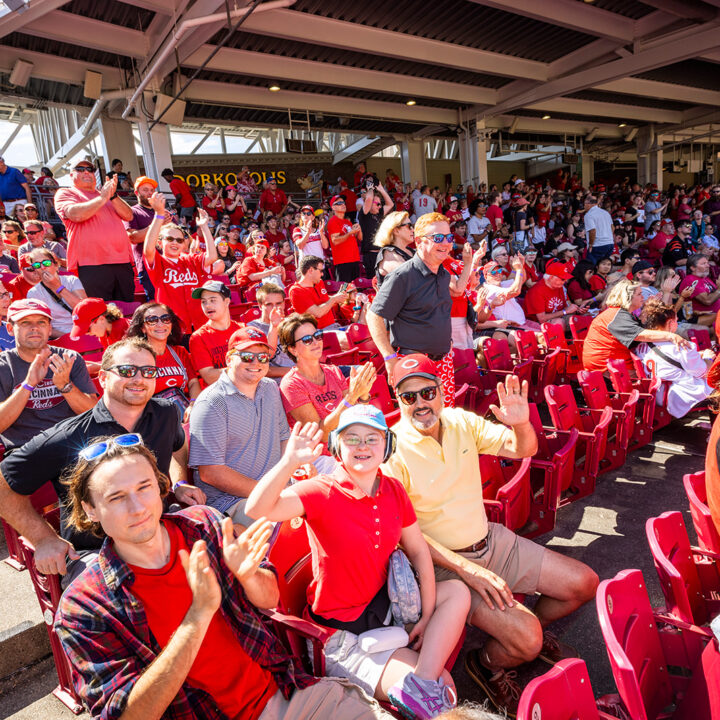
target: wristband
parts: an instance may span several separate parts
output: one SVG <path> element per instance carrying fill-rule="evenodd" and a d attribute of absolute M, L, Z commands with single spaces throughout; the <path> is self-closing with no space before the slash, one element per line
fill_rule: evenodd
<path fill-rule="evenodd" d="M 159 214 L 155 213 L 154 218 L 157 219 L 165 219 L 165 215 L 163 214 Z"/>
<path fill-rule="evenodd" d="M 566 316 L 567 315 L 567 311 L 565 310 L 561 311 L 563 312 L 563 316 Z"/>
<path fill-rule="evenodd" d="M 398 353 L 394 353 L 383 357 L 384 361 L 388 361 L 394 359 L 398 357 Z"/>
<path fill-rule="evenodd" d="M 356 311 L 360 310 L 362 309 L 362 305 L 355 305 L 354 307 L 353 305 L 353 310 Z"/>
<path fill-rule="evenodd" d="M 117 190 L 110 198 L 111 201 L 117 198 L 118 196 Z"/>
<path fill-rule="evenodd" d="M 188 485 L 189 483 L 187 481 L 183 480 L 178 480 L 173 487 L 173 489 L 177 488 L 179 486 L 184 485 Z"/>
<path fill-rule="evenodd" d="M 62 291 L 66 290 L 65 286 L 61 284 L 58 289 L 57 288 L 56 294 L 60 294 Z"/>
<path fill-rule="evenodd" d="M 35 389 L 35 386 L 33 386 L 26 382 L 23 382 L 21 385 L 22 388 L 31 392 Z"/>
<path fill-rule="evenodd" d="M 348 400 L 343 399 L 343 405 L 347 408 L 351 408 L 354 406 L 346 401 Z"/>

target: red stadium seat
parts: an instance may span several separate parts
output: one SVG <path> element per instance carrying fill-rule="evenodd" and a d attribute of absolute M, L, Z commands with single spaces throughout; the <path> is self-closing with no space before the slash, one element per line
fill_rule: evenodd
<path fill-rule="evenodd" d="M 529 386 L 529 397 L 534 402 L 543 402 L 543 387 L 555 383 L 564 359 L 559 348 L 546 352 L 538 344 L 536 335 L 533 331 L 517 330 L 515 334 L 518 354 L 520 361 L 532 360 L 532 379 Z"/>
<path fill-rule="evenodd" d="M 646 520 L 646 534 L 666 603 L 666 611 L 675 617 L 689 624 L 700 626 L 705 624 L 720 612 L 720 578 L 717 562 L 720 558 L 717 554 L 699 548 L 691 547 L 681 512 L 664 512 L 661 516 Z"/>
<path fill-rule="evenodd" d="M 660 427 L 657 416 L 656 399 L 657 392 L 660 386 L 660 381 L 656 378 L 639 377 L 634 380 L 631 376 L 626 364 L 623 360 L 616 359 L 607 361 L 607 367 L 611 382 L 616 393 L 623 394 L 628 394 L 634 389 L 638 390 L 639 395 L 637 416 L 641 419 L 636 426 L 636 440 L 644 445 L 648 434 L 652 437 L 652 432 Z M 667 424 L 671 417 L 664 408 L 660 408 L 668 420 L 663 424 Z"/>
<path fill-rule="evenodd" d="M 338 366 L 343 365 L 343 366 L 356 365 L 361 364 L 360 352 L 356 347 L 349 350 L 326 355 L 324 362 L 330 364 Z"/>
<path fill-rule="evenodd" d="M 532 379 L 532 360 L 527 360 L 515 363 L 510 353 L 509 345 L 506 339 L 497 339 L 489 338 L 484 344 L 483 349 L 488 368 L 488 372 L 498 380 L 503 382 L 509 373 L 517 376 L 521 382 L 526 380 L 530 386 Z"/>
<path fill-rule="evenodd" d="M 705 482 L 705 472 L 702 471 L 684 475 L 683 482 L 686 494 L 688 498 L 694 528 L 697 534 L 699 546 L 704 549 L 720 554 L 720 536 L 711 515 L 707 502 L 707 494 Z"/>
<path fill-rule="evenodd" d="M 476 358 L 474 350 L 453 348 L 452 353 L 455 381 L 457 386 L 463 383 L 473 384 L 478 381 L 480 374 L 481 374 L 476 362 Z"/>
<path fill-rule="evenodd" d="M 607 455 L 609 462 L 607 469 L 617 469 L 624 464 L 629 446 L 633 436 L 635 424 L 635 416 L 638 399 L 638 391 L 633 391 L 626 396 L 618 395 L 611 396 L 606 387 L 603 373 L 599 371 L 587 371 L 583 370 L 578 373 L 577 377 L 587 405 L 592 410 L 601 411 L 607 407 L 611 408 L 613 419 L 608 436 Z"/>
<path fill-rule="evenodd" d="M 91 335 L 82 335 L 76 340 L 72 339 L 68 333 L 50 341 L 50 345 L 56 347 L 74 350 L 84 356 L 93 353 L 103 353 L 103 348 L 98 338 Z"/>
<path fill-rule="evenodd" d="M 124 317 L 132 317 L 135 311 L 142 304 L 139 302 L 134 302 L 112 301 L 122 312 Z"/>
<path fill-rule="evenodd" d="M 612 410 L 606 407 L 603 411 L 595 411 L 585 408 L 578 408 L 572 389 L 569 385 L 557 386 L 551 385 L 545 388 L 545 396 L 553 425 L 556 429 L 568 431 L 574 428 L 578 429 L 578 437 L 574 475 L 570 490 L 574 500 L 592 494 L 598 474 L 609 464 L 605 458 L 609 426 L 612 419 Z"/>
<path fill-rule="evenodd" d="M 573 342 L 568 342 L 564 334 L 563 326 L 558 323 L 542 323 L 541 328 L 549 350 L 560 349 L 565 361 L 560 364 L 560 373 L 568 380 L 570 376 L 575 375 L 579 370 L 583 369 L 582 360 L 582 351 L 580 347 Z"/>
<path fill-rule="evenodd" d="M 479 455 L 479 461 L 483 490 L 483 497 L 488 520 L 504 525 L 518 534 L 523 534 L 522 530 L 530 521 L 532 497 L 530 482 L 530 457 L 519 460 L 511 460 L 489 455 Z"/>
<path fill-rule="evenodd" d="M 692 341 L 697 347 L 698 351 L 702 351 L 708 349 L 713 350 L 709 330 L 701 328 L 696 329 L 689 329 L 687 332 L 688 339 Z"/>
<path fill-rule="evenodd" d="M 601 581 L 596 597 L 596 605 L 601 628 L 616 685 L 627 717 L 633 720 L 656 720 L 673 717 L 666 712 L 689 685 L 691 672 L 699 660 L 702 650 L 702 639 L 691 627 L 687 627 L 668 616 L 660 618 L 653 615 L 641 570 L 623 570 L 612 579 Z"/>
<path fill-rule="evenodd" d="M 261 311 L 257 306 L 253 306 L 240 313 L 236 313 L 234 317 L 233 315 L 231 306 L 231 316 L 239 322 L 247 324 L 253 320 L 258 320 L 261 316 Z"/>
<path fill-rule="evenodd" d="M 346 332 L 349 342 L 364 351 L 372 353 L 369 358 L 379 372 L 385 372 L 385 367 L 382 354 L 373 341 L 367 325 L 363 324 L 354 323 L 349 325 Z"/>
<path fill-rule="evenodd" d="M 370 390 L 370 399 L 371 403 L 380 409 L 384 413 L 391 413 L 396 410 L 397 406 L 391 395 L 390 388 L 387 379 L 385 375 L 378 374 Z"/>
<path fill-rule="evenodd" d="M 548 672 L 531 680 L 524 689 L 519 701 L 516 720 L 609 720 L 614 717 L 598 709 L 593 692 L 585 662 L 580 659 L 567 659 L 560 661 Z"/>

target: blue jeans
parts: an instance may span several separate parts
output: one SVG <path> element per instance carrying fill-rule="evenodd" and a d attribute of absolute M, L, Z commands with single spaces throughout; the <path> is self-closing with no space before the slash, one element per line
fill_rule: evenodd
<path fill-rule="evenodd" d="M 601 260 L 611 255 L 614 247 L 613 243 L 598 247 L 594 246 L 589 250 L 588 254 L 588 258 L 592 260 L 596 265 Z"/>

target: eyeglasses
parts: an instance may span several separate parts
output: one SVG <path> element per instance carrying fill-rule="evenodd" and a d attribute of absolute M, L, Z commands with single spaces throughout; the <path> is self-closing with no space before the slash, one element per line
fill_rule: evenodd
<path fill-rule="evenodd" d="M 397 394 L 399 398 L 405 405 L 410 406 L 416 403 L 418 394 L 423 400 L 430 402 L 436 398 L 438 390 L 438 386 L 429 386 L 416 391 L 408 391 Z"/>
<path fill-rule="evenodd" d="M 13 228 L 3 228 L 2 231 L 3 233 L 8 234 L 14 234 L 18 232 L 18 230 Z"/>
<path fill-rule="evenodd" d="M 350 435 L 342 436 L 343 443 L 350 447 L 358 447 L 362 445 L 365 445 L 369 447 L 376 447 L 380 445 L 384 442 L 384 438 L 378 434 L 374 434 L 364 438 L 354 435 Z"/>
<path fill-rule="evenodd" d="M 267 364 L 270 359 L 270 354 L 267 352 L 260 352 L 238 351 L 234 350 L 229 353 L 231 355 L 238 355 L 242 363 L 250 363 L 256 360 L 262 364 Z"/>
<path fill-rule="evenodd" d="M 157 315 L 149 315 L 144 318 L 143 322 L 149 325 L 155 325 L 159 323 L 168 324 L 172 323 L 172 316 L 168 313 L 159 316 Z"/>
<path fill-rule="evenodd" d="M 301 214 L 304 216 L 312 216 L 315 214 L 311 211 L 303 211 Z"/>
<path fill-rule="evenodd" d="M 454 236 L 452 233 L 447 234 L 439 233 L 428 235 L 420 236 L 426 238 L 432 238 L 432 240 L 435 244 L 439 244 L 443 242 L 447 242 L 449 243 L 453 242 Z"/>
<path fill-rule="evenodd" d="M 184 236 L 165 235 L 162 239 L 165 241 L 170 242 L 183 243 L 185 239 Z"/>
<path fill-rule="evenodd" d="M 27 230 L 25 231 L 27 235 L 34 235 L 43 234 L 44 232 L 44 230 Z"/>
<path fill-rule="evenodd" d="M 11 293 L 7 292 L 0 292 L 0 299 L 4 299 L 8 297 L 11 297 Z"/>
<path fill-rule="evenodd" d="M 409 221 L 402 223 L 397 227 L 413 227 L 413 223 Z"/>
<path fill-rule="evenodd" d="M 295 345 L 299 342 L 309 346 L 315 341 L 321 341 L 323 336 L 323 330 L 319 329 L 314 332 L 314 333 L 303 336 L 292 343 Z"/>
<path fill-rule="evenodd" d="M 77 166 L 75 167 L 75 171 L 80 172 L 85 172 L 94 173 L 96 169 L 92 166 L 83 165 L 81 166 Z"/>
<path fill-rule="evenodd" d="M 42 267 L 50 267 L 53 263 L 53 261 L 49 259 L 44 260 L 31 263 L 29 267 L 34 268 L 32 269 L 38 270 Z"/>
<path fill-rule="evenodd" d="M 79 456 L 87 461 L 94 461 L 104 456 L 113 446 L 120 447 L 132 447 L 144 445 L 141 435 L 137 433 L 128 433 L 109 439 L 109 440 L 91 444 L 80 451 Z"/>
<path fill-rule="evenodd" d="M 111 367 L 107 369 L 114 372 L 122 378 L 134 378 L 139 371 L 143 379 L 155 379 L 158 375 L 158 368 L 155 366 L 140 366 L 129 364 L 124 364 Z"/>

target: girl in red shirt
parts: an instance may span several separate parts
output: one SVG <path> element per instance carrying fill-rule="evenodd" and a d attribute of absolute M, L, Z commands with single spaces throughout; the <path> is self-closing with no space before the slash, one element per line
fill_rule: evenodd
<path fill-rule="evenodd" d="M 147 340 L 156 353 L 156 363 L 159 370 L 154 395 L 171 399 L 176 403 L 183 413 L 183 423 L 188 421 L 191 408 L 201 389 L 196 370 L 188 352 L 180 343 L 182 339 L 182 327 L 179 318 L 169 306 L 154 302 L 149 302 L 140 306 L 134 313 L 127 331 L 127 337 L 138 337 Z"/>
<path fill-rule="evenodd" d="M 230 225 L 240 225 L 241 222 L 247 211 L 244 199 L 234 186 L 226 186 L 222 192 L 224 213 L 230 216 Z"/>
<path fill-rule="evenodd" d="M 244 259 L 239 271 L 236 275 L 238 285 L 251 287 L 263 282 L 265 278 L 275 275 L 280 277 L 284 284 L 285 270 L 276 261 L 269 257 L 269 244 L 263 232 L 258 230 L 251 232 L 250 239 L 251 246 L 248 256 Z"/>
<path fill-rule="evenodd" d="M 435 582 L 430 553 L 420 531 L 410 499 L 400 482 L 381 473 L 380 464 L 393 452 L 385 449 L 392 439 L 381 411 L 370 406 L 356 405 L 344 412 L 330 442 L 340 466 L 330 475 L 319 475 L 287 486 L 294 471 L 320 456 L 322 435 L 316 424 L 295 425 L 281 461 L 260 480 L 247 499 L 246 512 L 252 517 L 264 517 L 277 522 L 305 517 L 312 556 L 313 579 L 308 589 L 308 615 L 317 622 L 337 631 L 324 646 L 327 673 L 346 677 L 380 700 L 389 700 L 418 718 L 428 718 L 456 704 L 453 679 L 443 666 L 461 635 L 470 604 L 468 588 L 457 582 Z M 386 590 L 390 559 L 399 542 L 420 577 L 421 615 L 407 638 L 393 648 L 368 656 L 357 643 L 357 635 L 383 627 L 391 604 Z M 422 708 L 421 698 L 436 700 L 433 714 Z"/>

